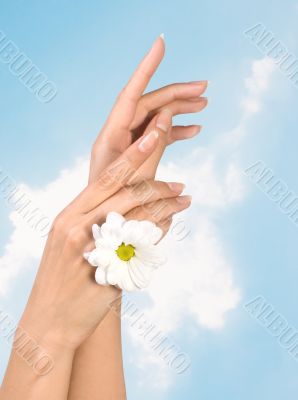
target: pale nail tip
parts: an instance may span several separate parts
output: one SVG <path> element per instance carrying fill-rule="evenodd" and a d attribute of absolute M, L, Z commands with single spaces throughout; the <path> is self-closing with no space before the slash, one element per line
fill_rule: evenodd
<path fill-rule="evenodd" d="M 159 35 L 162 40 L 164 41 L 165 40 L 165 36 L 164 33 L 162 33 Z"/>
<path fill-rule="evenodd" d="M 164 108 L 161 110 L 161 114 L 170 114 L 172 117 L 172 112 L 170 108 Z"/>
<path fill-rule="evenodd" d="M 161 124 L 157 124 L 156 127 L 162 131 L 166 133 L 167 131 L 167 127 L 165 125 Z"/>

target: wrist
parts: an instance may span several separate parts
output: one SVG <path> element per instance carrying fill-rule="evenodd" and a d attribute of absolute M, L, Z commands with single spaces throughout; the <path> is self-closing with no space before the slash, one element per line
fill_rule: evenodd
<path fill-rule="evenodd" d="M 12 354 L 15 359 L 21 360 L 23 364 L 30 368 L 33 376 L 43 376 L 49 374 L 53 369 L 55 365 L 59 364 L 61 360 L 65 359 L 72 360 L 75 353 L 74 349 L 67 346 L 63 343 L 53 330 L 49 329 L 44 330 L 44 326 L 28 323 L 29 322 L 22 319 L 14 331 L 14 335 L 12 338 Z"/>
<path fill-rule="evenodd" d="M 63 331 L 63 326 L 58 324 L 56 320 L 57 318 L 48 311 L 41 310 L 39 311 L 35 308 L 26 308 L 26 309 L 19 323 L 18 329 L 15 336 L 15 341 L 19 341 L 22 336 L 26 336 L 37 342 L 46 351 L 52 354 L 74 353 L 77 347 L 68 340 L 67 333 Z"/>

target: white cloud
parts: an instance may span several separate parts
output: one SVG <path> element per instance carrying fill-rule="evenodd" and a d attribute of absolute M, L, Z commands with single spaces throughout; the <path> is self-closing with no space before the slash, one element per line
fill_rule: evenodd
<path fill-rule="evenodd" d="M 10 213 L 9 218 L 13 227 L 13 231 L 9 238 L 4 250 L 4 254 L 0 259 L 0 295 L 8 294 L 9 290 L 13 285 L 14 281 L 24 272 L 26 268 L 32 268 L 32 264 L 36 268 L 38 259 L 40 259 L 45 242 L 41 233 L 32 229 L 19 212 L 15 211 Z M 74 167 L 70 170 L 65 169 L 61 171 L 57 179 L 41 188 L 35 189 L 23 184 L 19 185 L 20 193 L 25 193 L 27 198 L 31 200 L 34 205 L 42 210 L 43 214 L 51 220 L 83 189 L 84 185 L 87 181 L 88 171 L 88 161 L 78 160 Z"/>
<path fill-rule="evenodd" d="M 146 313 L 164 332 L 169 333 L 180 327 L 186 317 L 191 317 L 196 326 L 219 331 L 224 325 L 226 313 L 236 307 L 240 299 L 240 291 L 234 283 L 232 262 L 226 253 L 224 234 L 217 226 L 216 221 L 224 211 L 245 198 L 246 190 L 241 169 L 238 165 L 235 156 L 226 157 L 239 149 L 238 156 L 244 151 L 240 145 L 246 134 L 246 127 L 250 120 L 261 108 L 263 95 L 268 90 L 273 71 L 273 66 L 268 58 L 253 61 L 251 74 L 245 81 L 246 93 L 243 98 L 243 113 L 239 117 L 239 124 L 231 131 L 219 136 L 208 149 L 200 147 L 195 149 L 185 162 L 181 161 L 161 166 L 159 175 L 166 180 L 176 180 L 185 182 L 188 190 L 193 196 L 192 211 L 184 213 L 186 225 L 191 228 L 191 235 L 179 243 L 169 236 L 166 241 L 169 257 L 167 265 L 159 271 L 148 291 L 153 304 L 148 308 Z M 153 374 L 157 386 L 166 388 L 171 382 L 171 372 L 162 359 L 152 355 L 144 342 L 142 348 L 140 339 L 136 340 L 136 334 L 130 329 L 133 344 L 137 344 L 139 365 Z"/>
<path fill-rule="evenodd" d="M 247 90 L 247 94 L 245 96 L 242 101 L 242 105 L 244 110 L 246 114 L 252 114 L 260 111 L 261 107 L 262 94 L 267 90 L 270 82 L 270 78 L 275 67 L 273 60 L 268 57 L 259 60 L 255 60 L 252 64 L 252 75 L 245 79 L 245 86 Z"/>
<path fill-rule="evenodd" d="M 185 162 L 178 160 L 174 163 L 163 164 L 160 169 L 160 176 L 164 179 L 186 182 L 188 191 L 194 195 L 193 209 L 184 213 L 186 226 L 191 227 L 191 233 L 185 240 L 178 242 L 170 235 L 164 244 L 168 247 L 169 259 L 167 265 L 159 271 L 147 293 L 151 300 L 151 304 L 146 311 L 149 318 L 161 329 L 169 333 L 179 328 L 185 317 L 191 317 L 194 324 L 199 327 L 218 330 L 224 326 L 226 313 L 237 306 L 241 294 L 234 281 L 232 261 L 226 253 L 224 234 L 217 226 L 216 219 L 226 210 L 245 197 L 245 186 L 242 180 L 242 171 L 232 158 L 222 159 L 228 154 L 222 149 L 230 143 L 239 144 L 245 133 L 245 124 L 261 107 L 261 96 L 268 88 L 272 68 L 267 58 L 252 62 L 252 74 L 245 81 L 247 92 L 242 102 L 243 111 L 238 124 L 233 131 L 220 135 L 208 149 L 200 147 L 194 150 Z M 32 231 L 16 212 L 12 212 L 9 216 L 14 229 L 5 248 L 4 254 L 0 259 L 0 294 L 8 293 L 13 286 L 13 281 L 20 278 L 25 269 L 36 264 L 42 252 L 43 241 L 37 233 Z M 42 188 L 36 189 L 23 185 L 23 188 L 46 215 L 52 218 L 74 197 L 85 184 L 88 171 L 88 162 L 80 159 L 73 168 L 62 171 L 57 179 Z M 139 339 L 135 356 L 140 368 L 146 368 L 147 374 L 154 374 L 157 384 L 165 387 L 171 382 L 164 362 L 155 358 Z"/>

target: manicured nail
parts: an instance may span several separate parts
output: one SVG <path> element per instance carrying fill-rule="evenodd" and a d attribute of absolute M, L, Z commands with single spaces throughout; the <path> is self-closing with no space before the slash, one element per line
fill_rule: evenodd
<path fill-rule="evenodd" d="M 210 98 L 208 97 L 202 96 L 201 95 L 200 100 L 206 101 L 208 104 L 210 102 Z"/>
<path fill-rule="evenodd" d="M 159 134 L 156 130 L 152 131 L 143 138 L 141 140 L 139 144 L 138 145 L 139 150 L 142 152 L 149 152 L 155 145 L 158 139 L 159 135 Z"/>
<path fill-rule="evenodd" d="M 177 197 L 176 200 L 179 204 L 183 204 L 186 205 L 191 203 L 192 199 L 192 197 L 190 196 L 179 196 L 181 197 Z"/>
<path fill-rule="evenodd" d="M 171 182 L 169 182 L 168 185 L 172 191 L 176 193 L 180 193 L 184 190 L 185 186 L 183 183 Z"/>
<path fill-rule="evenodd" d="M 165 37 L 164 33 L 161 33 L 160 36 L 161 39 L 165 41 Z"/>
<path fill-rule="evenodd" d="M 190 132 L 188 137 L 190 137 L 190 138 L 194 136 L 195 136 L 201 132 L 202 126 L 195 126 L 193 132 Z"/>
<path fill-rule="evenodd" d="M 202 80 L 204 81 L 194 81 L 188 82 L 189 84 L 194 85 L 203 86 L 209 83 L 208 82 L 207 80 L 206 80 Z"/>
<path fill-rule="evenodd" d="M 170 110 L 169 109 L 165 109 L 161 111 L 157 118 L 156 123 L 156 127 L 166 133 L 170 129 L 172 122 L 172 114 Z"/>

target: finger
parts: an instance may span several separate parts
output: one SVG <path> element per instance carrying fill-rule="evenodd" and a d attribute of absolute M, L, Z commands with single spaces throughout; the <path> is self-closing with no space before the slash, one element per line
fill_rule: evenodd
<path fill-rule="evenodd" d="M 160 36 L 155 42 L 149 52 L 144 58 L 139 65 L 131 78 L 120 94 L 107 121 L 107 126 L 110 128 L 117 128 L 118 133 L 121 129 L 126 129 L 130 126 L 135 114 L 137 103 L 141 97 L 149 82 L 159 65 L 164 55 L 165 49 L 165 44 L 163 38 Z"/>
<path fill-rule="evenodd" d="M 189 139 L 195 136 L 199 133 L 201 132 L 202 126 L 200 125 L 191 125 L 189 126 L 173 126 L 169 135 L 168 136 L 168 142 L 166 143 L 171 144 L 175 142 L 175 141 Z"/>
<path fill-rule="evenodd" d="M 182 211 L 189 207 L 191 203 L 191 196 L 180 196 L 175 198 L 158 200 L 154 202 L 148 203 L 137 207 L 128 212 L 125 217 L 130 219 L 143 220 L 149 220 L 155 223 L 158 223 L 163 220 L 168 218 L 174 214 Z"/>
<path fill-rule="evenodd" d="M 205 97 L 197 97 L 199 98 L 184 100 L 176 100 L 173 102 L 165 106 L 166 109 L 170 110 L 173 116 L 180 114 L 196 113 L 201 111 L 202 110 L 206 107 L 208 103 L 208 99 Z M 161 109 L 157 109 L 156 112 L 161 112 L 162 108 Z"/>
<path fill-rule="evenodd" d="M 156 224 L 163 232 L 163 234 L 161 238 L 162 239 L 168 232 L 169 231 L 173 221 L 173 218 L 171 216 L 168 218 L 163 220 Z"/>
<path fill-rule="evenodd" d="M 176 100 L 181 99 L 186 99 L 195 98 L 202 95 L 206 89 L 209 81 L 196 81 L 198 82 L 180 83 L 172 84 L 156 90 L 146 94 L 141 97 L 138 103 L 134 119 L 130 127 L 132 129 L 134 129 L 142 123 L 147 117 L 151 113 L 155 110 L 164 107 L 168 107 L 168 104 Z"/>
<path fill-rule="evenodd" d="M 121 188 L 130 183 L 130 179 L 140 167 L 150 156 L 154 151 L 158 144 L 160 134 L 160 130 L 156 129 L 149 132 L 134 143 L 120 156 L 101 173 L 98 180 L 92 184 L 89 185 L 73 202 L 75 207 L 80 211 L 84 213 L 89 212 L 115 193 Z"/>
<path fill-rule="evenodd" d="M 103 202 L 100 206 L 89 213 L 92 220 L 100 220 L 111 211 L 116 211 L 122 215 L 124 215 L 131 210 L 135 208 L 158 200 L 174 198 L 181 194 L 184 189 L 185 185 L 177 182 L 169 182 L 169 183 L 151 180 L 144 180 L 132 186 L 127 186 L 118 191 L 115 195 Z"/>
<path fill-rule="evenodd" d="M 147 127 L 145 132 L 149 131 L 155 128 L 157 128 L 162 132 L 160 136 L 158 146 L 152 154 L 136 172 L 132 178 L 130 182 L 134 183 L 138 182 L 143 179 L 151 179 L 155 176 L 158 165 L 167 145 L 168 139 L 168 135 L 171 129 L 172 121 L 172 115 L 170 110 L 164 109 L 157 115 L 152 119 Z"/>
<path fill-rule="evenodd" d="M 121 144 L 119 143 L 120 139 L 117 134 L 115 137 L 108 138 L 104 138 L 104 136 L 100 136 L 96 143 L 98 144 L 93 148 L 92 157 L 92 161 L 90 167 L 89 182 L 93 182 L 99 175 L 104 168 L 113 161 L 128 147 L 130 139 L 127 135 L 127 132 L 122 131 Z M 207 99 L 203 98 L 194 98 L 179 102 L 175 101 L 162 108 L 161 110 L 155 110 L 152 113 L 152 117 L 150 126 L 147 126 L 147 130 L 153 127 L 156 120 L 152 120 L 159 113 L 164 110 L 173 116 L 182 113 L 192 113 L 200 111 L 207 105 Z M 154 156 L 156 163 L 154 167 L 149 161 L 143 168 L 144 176 L 149 179 L 154 176 L 158 164 L 167 144 L 171 144 L 174 141 L 183 139 L 183 137 L 173 140 L 173 137 L 168 135 L 168 141 L 162 148 L 162 140 L 159 144 L 159 152 L 156 152 Z M 189 137 L 186 135 L 185 139 Z M 115 139 L 116 143 L 113 145 Z M 185 134 L 189 132 L 188 130 Z"/>
<path fill-rule="evenodd" d="M 156 223 L 156 227 L 157 226 L 162 230 L 163 234 L 160 240 L 167 234 L 171 226 L 173 221 L 173 217 L 171 216 L 170 216 L 169 217 L 161 221 Z M 139 220 L 143 220 L 143 219 L 140 215 L 140 218 L 132 218 L 128 215 L 125 215 L 125 218 L 128 220 L 136 219 Z"/>
<path fill-rule="evenodd" d="M 133 183 L 139 181 L 141 176 L 146 179 L 150 179 L 154 177 L 159 163 L 168 144 L 173 143 L 176 134 L 183 134 L 183 133 L 194 136 L 198 132 L 195 127 L 185 130 L 175 130 L 173 136 L 172 135 L 171 121 L 173 115 L 179 113 L 197 112 L 203 109 L 207 105 L 208 101 L 206 97 L 202 97 L 197 99 L 183 100 L 177 100 L 171 103 L 168 108 L 164 108 L 159 111 L 159 114 L 152 119 L 147 127 L 148 130 L 153 129 L 154 126 L 157 126 L 165 132 L 161 135 L 158 147 L 147 161 L 142 166 L 137 172 L 137 173 L 132 179 Z"/>

